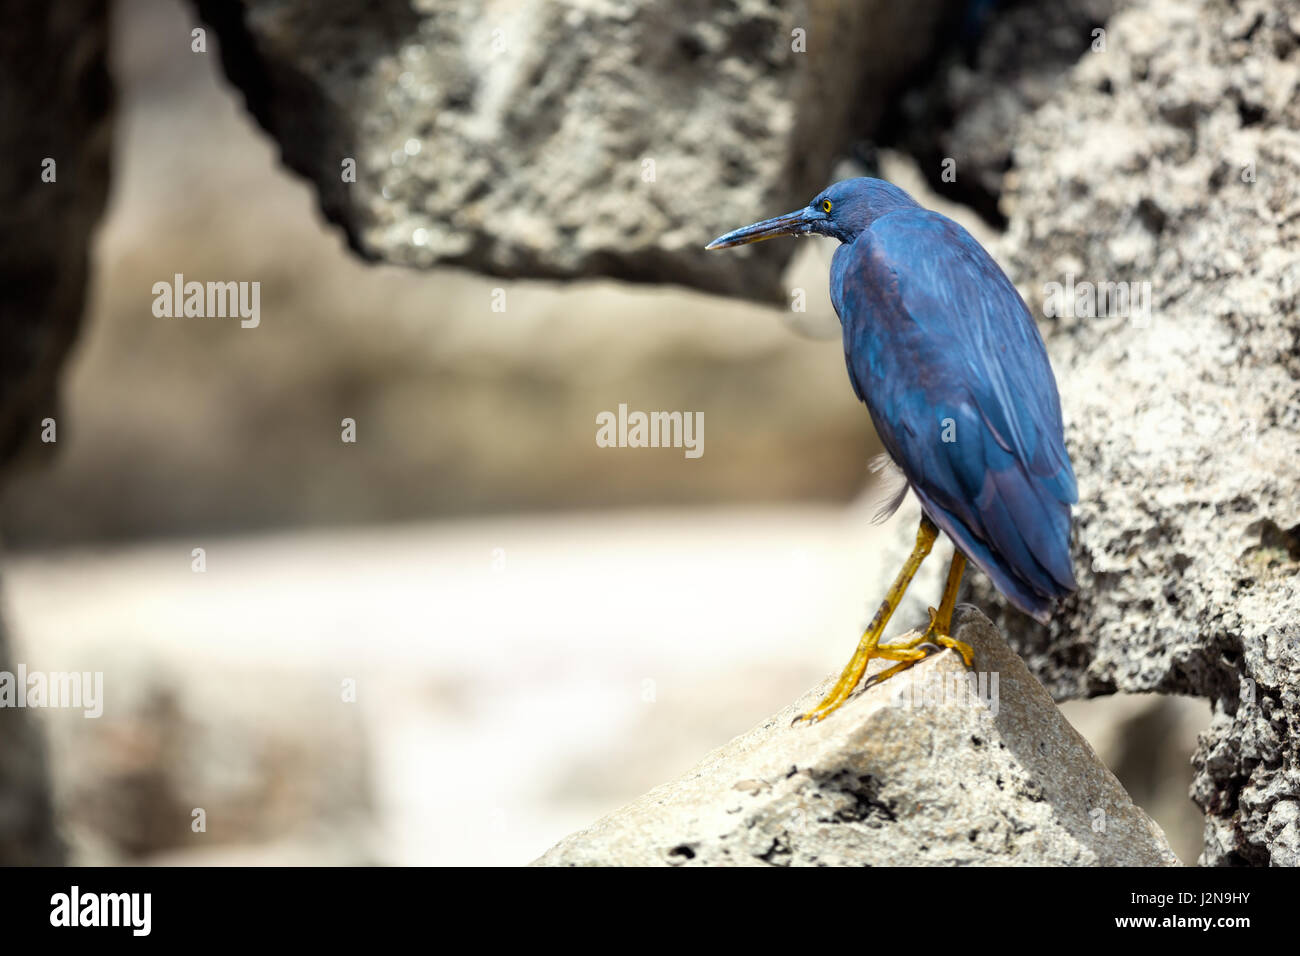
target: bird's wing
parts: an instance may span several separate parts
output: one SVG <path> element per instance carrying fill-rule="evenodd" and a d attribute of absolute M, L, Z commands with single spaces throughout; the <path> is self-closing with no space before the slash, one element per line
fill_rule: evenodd
<path fill-rule="evenodd" d="M 1069 556 L 1070 505 L 1077 500 L 1076 482 L 1064 442 L 1059 397 L 1045 349 L 1030 313 L 1009 279 L 969 233 L 943 216 L 923 210 L 904 210 L 881 218 L 855 242 L 837 251 L 835 300 L 843 322 L 846 359 L 856 392 L 867 404 L 885 445 L 936 522 L 1023 609 L 1042 617 L 1054 599 L 1075 587 Z"/>

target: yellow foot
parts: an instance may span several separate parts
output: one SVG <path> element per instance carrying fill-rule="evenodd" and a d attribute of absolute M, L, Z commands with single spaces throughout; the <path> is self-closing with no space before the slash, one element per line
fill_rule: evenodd
<path fill-rule="evenodd" d="M 945 635 L 932 638 L 934 642 L 941 645 L 955 650 L 960 654 L 966 667 L 971 667 L 973 664 L 973 648 L 968 644 Z"/>
<path fill-rule="evenodd" d="M 866 669 L 867 660 L 877 658 L 901 662 L 871 677 L 871 686 L 878 684 L 927 656 L 927 652 L 915 646 L 921 642 L 919 638 L 913 642 L 877 645 L 870 657 L 862 661 L 861 670 L 851 683 L 842 677 L 822 701 L 810 711 L 797 716 L 792 723 L 804 722 L 817 723 L 839 708 L 853 693 Z"/>
<path fill-rule="evenodd" d="M 877 658 L 900 662 L 870 677 L 870 686 L 875 686 L 930 655 L 925 646 L 951 648 L 959 654 L 968 668 L 973 665 L 973 650 L 970 645 L 939 632 L 938 612 L 933 608 L 929 608 L 930 622 L 925 631 L 910 639 L 888 644 L 879 644 L 867 656 L 855 661 L 854 673 L 846 673 L 815 708 L 794 718 L 792 724 L 801 722 L 816 723 L 835 711 L 847 701 L 865 674 L 868 660 Z"/>
<path fill-rule="evenodd" d="M 928 608 L 930 621 L 926 631 L 914 644 L 928 643 L 952 649 L 958 652 L 962 658 L 965 666 L 971 667 L 973 663 L 973 649 L 969 644 L 955 639 L 946 633 L 946 627 L 941 626 L 938 619 L 939 613 L 935 608 Z"/>

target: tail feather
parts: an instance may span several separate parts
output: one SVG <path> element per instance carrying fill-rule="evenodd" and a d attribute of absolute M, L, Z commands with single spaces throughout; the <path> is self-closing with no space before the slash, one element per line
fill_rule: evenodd
<path fill-rule="evenodd" d="M 984 534 L 978 536 L 957 516 L 918 490 L 917 494 L 927 515 L 951 538 L 958 549 L 988 576 L 998 590 L 1019 609 L 1043 623 L 1047 622 L 1058 600 L 1074 590 L 1075 583 L 1069 564 L 1069 505 L 1058 501 L 1045 502 L 1036 496 L 1032 498 L 1032 508 L 1026 506 L 1023 499 L 1017 499 L 1016 507 L 1008 507 L 1003 496 L 995 493 L 988 502 L 981 502 L 979 514 L 984 523 Z M 1038 558 L 1040 552 L 1047 557 L 1046 563 Z"/>

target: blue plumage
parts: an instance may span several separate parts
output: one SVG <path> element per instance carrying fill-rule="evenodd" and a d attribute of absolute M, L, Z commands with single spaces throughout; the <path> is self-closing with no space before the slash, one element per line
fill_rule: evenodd
<path fill-rule="evenodd" d="M 1069 555 L 1070 507 L 1077 499 L 1075 479 L 1064 443 L 1059 399 L 1045 349 L 1031 315 L 1009 279 L 969 233 L 947 218 L 916 206 L 889 212 L 836 251 L 831 272 L 832 296 L 842 323 L 846 361 L 855 392 L 868 408 L 882 441 L 929 515 L 1019 608 L 1040 618 L 1050 611 L 1053 600 L 1075 588 Z"/>
<path fill-rule="evenodd" d="M 803 210 L 737 230 L 715 241 L 710 248 L 734 245 L 783 234 L 820 234 L 840 239 L 831 270 L 831 297 L 842 324 L 846 362 L 853 389 L 869 410 L 882 441 L 929 516 L 1018 608 L 1044 620 L 1056 600 L 1075 588 L 1070 558 L 1071 505 L 1077 501 L 1076 481 L 1065 446 L 1059 397 L 1044 345 L 1026 305 L 1000 267 L 965 229 L 938 213 L 925 210 L 901 189 L 877 179 L 836 182 Z"/>

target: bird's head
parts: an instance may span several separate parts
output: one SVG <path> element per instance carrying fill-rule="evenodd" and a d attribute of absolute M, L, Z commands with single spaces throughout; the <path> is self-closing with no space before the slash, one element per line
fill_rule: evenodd
<path fill-rule="evenodd" d="M 705 247 L 709 250 L 737 246 L 780 236 L 820 235 L 838 239 L 842 242 L 852 242 L 878 218 L 896 209 L 918 205 L 905 191 L 889 183 L 874 178 L 855 178 L 837 182 L 826 188 L 801 209 L 734 230 L 714 240 Z"/>

